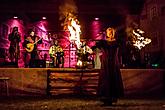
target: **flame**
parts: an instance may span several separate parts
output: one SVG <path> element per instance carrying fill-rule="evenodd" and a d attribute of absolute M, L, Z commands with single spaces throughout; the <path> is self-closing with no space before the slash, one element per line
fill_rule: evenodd
<path fill-rule="evenodd" d="M 80 60 L 77 61 L 77 66 L 82 66 L 82 61 Z"/>
<path fill-rule="evenodd" d="M 151 39 L 143 37 L 142 34 L 144 34 L 144 31 L 141 30 L 140 29 L 137 29 L 136 31 L 135 30 L 133 30 L 133 35 L 136 39 L 134 39 L 133 44 L 134 46 L 138 47 L 138 49 L 140 49 L 146 46 L 145 45 L 149 44 L 151 42 Z M 137 31 L 137 32 L 136 32 Z"/>
<path fill-rule="evenodd" d="M 82 44 L 80 41 L 80 33 L 81 35 L 80 25 L 78 24 L 78 20 L 74 18 L 70 18 L 69 20 L 70 22 L 68 26 L 68 31 L 69 29 L 70 34 L 69 38 L 70 42 L 75 42 L 76 45 L 79 50 Z"/>

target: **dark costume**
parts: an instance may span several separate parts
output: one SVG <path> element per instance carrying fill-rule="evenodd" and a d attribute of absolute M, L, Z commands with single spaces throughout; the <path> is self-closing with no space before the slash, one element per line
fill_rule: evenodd
<path fill-rule="evenodd" d="M 18 63 L 18 58 L 20 53 L 20 49 L 19 42 L 21 41 L 21 37 L 19 32 L 18 31 L 18 27 L 14 27 L 12 32 L 13 33 L 9 34 L 8 38 L 10 42 L 9 53 L 10 53 L 10 57 L 9 57 L 12 63 L 13 62 Z"/>
<path fill-rule="evenodd" d="M 106 41 L 105 40 L 97 42 L 96 47 L 101 48 L 103 51 L 103 53 L 101 57 L 101 69 L 99 77 L 98 94 L 103 102 L 112 104 L 113 101 L 117 101 L 117 98 L 122 97 L 124 93 L 122 79 L 119 65 L 118 56 L 119 43 L 115 40 L 116 41 Z"/>
<path fill-rule="evenodd" d="M 37 44 L 41 44 L 42 43 L 42 39 L 35 35 L 33 36 L 29 35 L 31 36 L 28 36 L 25 38 L 24 45 L 25 48 L 28 49 L 27 46 L 29 43 L 35 44 L 34 45 L 34 47 L 31 52 L 26 51 L 25 56 L 25 58 L 27 58 L 28 54 L 30 54 L 30 58 L 28 62 L 27 59 L 25 59 L 25 67 L 29 67 L 27 66 L 31 67 L 35 67 L 36 66 L 35 61 L 38 60 L 39 60 L 38 52 L 37 48 Z"/>

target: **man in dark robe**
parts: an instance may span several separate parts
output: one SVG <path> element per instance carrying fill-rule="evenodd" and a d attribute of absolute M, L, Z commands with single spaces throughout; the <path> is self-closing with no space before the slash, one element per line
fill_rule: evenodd
<path fill-rule="evenodd" d="M 19 44 L 21 40 L 21 36 L 19 32 L 18 31 L 18 27 L 13 27 L 13 29 L 11 33 L 9 34 L 8 38 L 10 42 L 9 52 L 10 56 L 9 59 L 10 57 L 11 62 L 13 62 L 17 64 L 18 67 L 18 59 L 20 52 L 20 48 Z"/>

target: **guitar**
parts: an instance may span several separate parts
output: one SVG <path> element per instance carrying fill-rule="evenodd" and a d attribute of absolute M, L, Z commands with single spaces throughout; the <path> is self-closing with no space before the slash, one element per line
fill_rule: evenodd
<path fill-rule="evenodd" d="M 27 52 L 32 52 L 34 48 L 34 46 L 37 42 L 41 40 L 43 38 L 41 38 L 34 43 L 29 43 L 27 44 L 25 49 L 26 49 Z"/>

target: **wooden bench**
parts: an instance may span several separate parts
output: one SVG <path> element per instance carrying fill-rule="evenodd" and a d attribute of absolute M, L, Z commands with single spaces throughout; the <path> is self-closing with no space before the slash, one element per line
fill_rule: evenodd
<path fill-rule="evenodd" d="M 3 81 L 6 87 L 6 95 L 9 96 L 9 89 L 8 80 L 11 78 L 7 77 L 0 77 L 0 81 Z"/>

